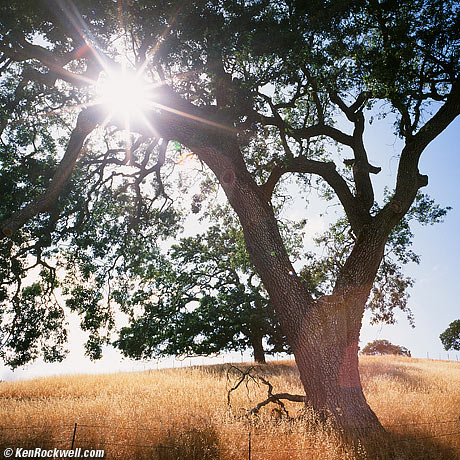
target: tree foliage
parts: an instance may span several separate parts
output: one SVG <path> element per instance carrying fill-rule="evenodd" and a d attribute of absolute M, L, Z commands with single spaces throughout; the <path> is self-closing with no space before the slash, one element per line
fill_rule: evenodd
<path fill-rule="evenodd" d="M 460 114 L 460 4 L 454 0 L 348 1 L 311 2 L 258 0 L 200 0 L 179 6 L 165 0 L 136 0 L 131 2 L 44 0 L 39 4 L 30 0 L 13 0 L 0 6 L 1 193 L 8 198 L 0 203 L 1 259 L 2 344 L 7 343 L 7 354 L 22 353 L 3 331 L 3 324 L 23 324 L 25 309 L 11 307 L 24 301 L 39 316 L 41 302 L 31 301 L 63 282 L 69 307 L 81 314 L 82 326 L 89 333 L 88 354 L 98 358 L 102 344 L 110 341 L 115 302 L 121 305 L 163 264 L 166 277 L 169 267 L 158 254 L 158 242 L 174 233 L 180 224 L 181 197 L 188 187 L 184 174 L 172 181 L 191 153 L 222 188 L 242 227 L 246 248 L 294 354 L 310 405 L 332 416 L 341 427 L 381 428 L 362 392 L 357 365 L 357 346 L 363 313 L 370 294 L 378 318 L 383 303 L 395 302 L 406 309 L 403 289 L 411 283 L 398 277 L 396 262 L 415 259 L 408 245 L 410 211 L 429 178 L 418 169 L 423 150 Z M 300 192 L 288 183 L 296 176 L 301 191 L 315 186 L 323 197 L 341 205 L 351 230 L 334 277 L 318 283 L 313 273 L 298 277 L 280 233 L 278 206 Z M 366 123 L 387 117 L 400 141 L 396 179 L 386 195 L 376 195 L 371 177 L 387 166 L 387 160 L 366 149 Z M 142 114 L 131 115 L 110 108 L 100 99 L 99 88 L 119 72 L 148 80 L 150 91 Z M 430 199 L 421 200 L 420 220 L 437 221 L 444 210 L 430 210 Z M 43 273 L 34 295 L 26 278 L 35 267 Z M 58 356 L 60 336 L 41 337 L 58 347 L 46 356 Z M 36 347 L 39 334 L 35 330 L 29 343 Z M 61 318 L 48 325 L 59 331 Z M 331 232 L 341 235 L 340 221 Z"/>
<path fill-rule="evenodd" d="M 460 320 L 456 320 L 451 322 L 448 328 L 440 335 L 440 339 L 446 351 L 447 350 L 460 350 Z"/>
<path fill-rule="evenodd" d="M 143 277 L 141 291 L 133 294 L 130 299 L 123 298 L 122 306 L 130 311 L 130 326 L 122 328 L 115 344 L 127 356 L 140 359 L 171 355 L 208 355 L 229 351 L 242 351 L 253 348 L 255 360 L 265 363 L 265 354 L 289 352 L 290 348 L 282 331 L 272 306 L 245 248 L 242 231 L 229 207 L 215 207 L 212 211 L 207 211 L 215 222 L 206 233 L 183 239 L 174 244 L 157 271 L 150 273 L 150 278 Z M 287 235 L 285 240 L 293 256 L 300 250 L 301 239 Z M 290 231 L 301 227 L 303 223 L 296 224 L 290 221 Z"/>
<path fill-rule="evenodd" d="M 361 353 L 364 355 L 382 355 L 389 354 L 406 356 L 410 357 L 411 355 L 410 351 L 405 347 L 393 344 L 387 340 L 376 340 L 369 343 L 362 349 Z"/>

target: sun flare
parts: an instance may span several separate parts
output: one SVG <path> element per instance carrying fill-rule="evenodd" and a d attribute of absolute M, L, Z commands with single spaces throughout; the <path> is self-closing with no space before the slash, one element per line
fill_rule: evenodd
<path fill-rule="evenodd" d="M 113 116 L 122 116 L 128 119 L 138 118 L 142 116 L 146 109 L 147 109 L 152 98 L 152 90 L 150 85 L 140 76 L 134 73 L 125 72 L 113 73 L 101 79 L 98 85 L 98 93 L 100 101 Z"/>

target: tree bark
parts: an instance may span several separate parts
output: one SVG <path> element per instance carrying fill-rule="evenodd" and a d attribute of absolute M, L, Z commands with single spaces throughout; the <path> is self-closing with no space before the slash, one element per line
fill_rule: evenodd
<path fill-rule="evenodd" d="M 358 368 L 358 344 L 364 307 L 383 253 L 386 236 L 379 234 L 378 228 L 369 227 L 360 237 L 350 257 L 338 279 L 333 295 L 314 300 L 296 275 L 282 241 L 272 207 L 256 184 L 248 178 L 244 171 L 220 170 L 217 174 L 232 206 L 239 216 L 243 229 L 247 248 L 253 262 L 269 294 L 285 334 L 293 350 L 306 396 L 306 404 L 314 409 L 322 421 L 328 420 L 341 429 L 346 438 L 362 439 L 370 433 L 384 431 L 379 420 L 368 404 L 363 393 Z"/>
<path fill-rule="evenodd" d="M 294 352 L 302 383 L 305 390 L 307 404 L 316 411 L 321 421 L 329 420 L 334 426 L 341 428 L 347 437 L 360 438 L 374 432 L 383 430 L 377 417 L 368 404 L 363 393 L 358 368 L 358 344 L 361 325 L 361 315 L 357 314 L 356 310 L 364 311 L 365 299 L 355 299 L 339 300 L 333 296 L 321 302 L 317 309 L 307 314 Z"/>
<path fill-rule="evenodd" d="M 265 354 L 263 346 L 263 337 L 260 335 L 257 335 L 250 337 L 250 339 L 254 354 L 254 359 L 256 363 L 261 364 L 266 364 Z"/>

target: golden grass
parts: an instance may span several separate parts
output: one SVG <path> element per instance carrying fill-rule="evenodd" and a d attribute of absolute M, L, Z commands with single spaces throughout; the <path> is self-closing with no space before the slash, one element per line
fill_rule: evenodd
<path fill-rule="evenodd" d="M 329 460 L 356 459 L 360 455 L 343 446 L 331 432 L 308 423 L 305 417 L 292 420 L 280 418 L 272 411 L 273 405 L 265 407 L 258 418 L 237 417 L 266 397 L 266 389 L 253 384 L 241 387 L 232 395 L 232 409 L 227 408 L 226 399 L 229 383 L 225 365 L 130 373 L 63 376 L 22 381 L 0 383 L 0 455 L 6 447 L 23 447 L 70 448 L 74 424 L 78 423 L 75 447 L 105 449 L 107 458 L 126 459 L 211 459 L 236 460 L 248 458 L 248 435 L 250 430 L 252 439 L 252 460 L 279 460 L 290 459 Z M 364 357 L 360 360 L 362 380 L 367 399 L 390 434 L 389 438 L 377 444 L 367 458 L 446 460 L 460 458 L 460 363 L 393 357 Z M 264 366 L 259 371 L 271 381 L 276 392 L 302 393 L 295 364 L 285 361 Z M 291 415 L 301 415 L 301 404 L 287 403 Z M 231 377 L 233 383 L 237 377 L 234 373 Z"/>

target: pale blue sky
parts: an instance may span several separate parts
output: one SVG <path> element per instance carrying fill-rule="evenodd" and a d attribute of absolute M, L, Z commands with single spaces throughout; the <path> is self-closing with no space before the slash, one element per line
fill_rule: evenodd
<path fill-rule="evenodd" d="M 409 303 L 414 313 L 416 328 L 412 330 L 403 317 L 396 326 L 371 327 L 365 324 L 362 333 L 362 340 L 364 344 L 375 338 L 385 338 L 407 347 L 412 351 L 413 356 L 426 357 L 428 351 L 430 358 L 438 358 L 441 352 L 443 358 L 448 357 L 438 337 L 454 319 L 460 319 L 460 272 L 459 267 L 460 245 L 460 195 L 459 190 L 460 180 L 459 176 L 460 170 L 460 120 L 458 117 L 441 135 L 430 144 L 421 157 L 420 172 L 429 176 L 429 185 L 422 190 L 427 193 L 443 206 L 449 206 L 453 208 L 446 216 L 444 223 L 426 227 L 414 225 L 415 239 L 413 249 L 422 256 L 421 265 L 411 264 L 405 272 L 416 280 Z M 460 352 L 448 352 L 451 359 L 457 355 L 460 360 Z"/>

